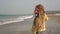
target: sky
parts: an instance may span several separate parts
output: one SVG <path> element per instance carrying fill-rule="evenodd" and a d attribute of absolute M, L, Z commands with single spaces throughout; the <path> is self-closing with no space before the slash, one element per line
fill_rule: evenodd
<path fill-rule="evenodd" d="M 34 9 L 37 4 L 42 4 L 44 7 L 46 12 L 47 11 L 60 11 L 60 0 L 0 0 L 0 14 L 29 14 L 34 12 Z"/>

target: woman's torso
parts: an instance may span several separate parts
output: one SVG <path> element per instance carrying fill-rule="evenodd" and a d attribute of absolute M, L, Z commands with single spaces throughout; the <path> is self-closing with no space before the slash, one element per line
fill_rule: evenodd
<path fill-rule="evenodd" d="M 46 21 L 45 22 L 46 17 L 45 19 L 46 15 L 42 17 L 40 16 L 41 17 L 36 17 L 35 20 L 35 26 L 38 31 L 45 31 Z"/>

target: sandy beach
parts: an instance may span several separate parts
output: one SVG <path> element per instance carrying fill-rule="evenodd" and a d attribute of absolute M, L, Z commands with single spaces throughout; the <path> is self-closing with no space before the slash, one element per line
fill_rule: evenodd
<path fill-rule="evenodd" d="M 31 34 L 31 29 L 33 21 L 33 18 L 29 19 L 26 19 L 25 21 L 14 23 L 2 25 L 0 27 L 0 34 Z M 45 30 L 47 30 L 46 33 L 47 34 L 60 34 L 60 16 L 55 15 L 53 16 L 49 16 L 48 23 L 47 21 L 46 27 L 47 29 Z"/>

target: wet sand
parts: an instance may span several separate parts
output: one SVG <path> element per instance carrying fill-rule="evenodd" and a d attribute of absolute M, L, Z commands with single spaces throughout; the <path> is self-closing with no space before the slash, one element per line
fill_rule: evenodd
<path fill-rule="evenodd" d="M 33 17 L 32 19 L 28 19 L 22 22 L 20 22 L 9 24 L 4 25 L 0 26 L 0 34 L 31 34 L 31 29 L 33 21 Z M 47 21 L 46 28 L 47 28 L 46 31 L 47 29 L 46 33 L 49 34 L 60 34 L 60 16 L 54 15 L 55 16 L 51 15 L 53 16 L 49 16 L 48 23 Z"/>

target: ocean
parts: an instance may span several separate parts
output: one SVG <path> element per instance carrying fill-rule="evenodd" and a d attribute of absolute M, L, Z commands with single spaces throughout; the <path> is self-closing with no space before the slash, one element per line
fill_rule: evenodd
<path fill-rule="evenodd" d="M 28 15 L 30 14 L 26 15 L 0 15 L 0 34 L 31 34 L 32 30 L 32 26 L 34 18 L 34 15 L 32 14 Z M 60 34 L 60 14 L 56 13 L 58 14 L 47 14 L 48 16 L 48 20 L 46 24 L 46 30 L 45 34 Z"/>
<path fill-rule="evenodd" d="M 26 20 L 24 19 L 29 19 L 33 17 L 33 15 L 0 15 L 0 25 L 2 25 L 12 23 L 20 22 Z"/>

